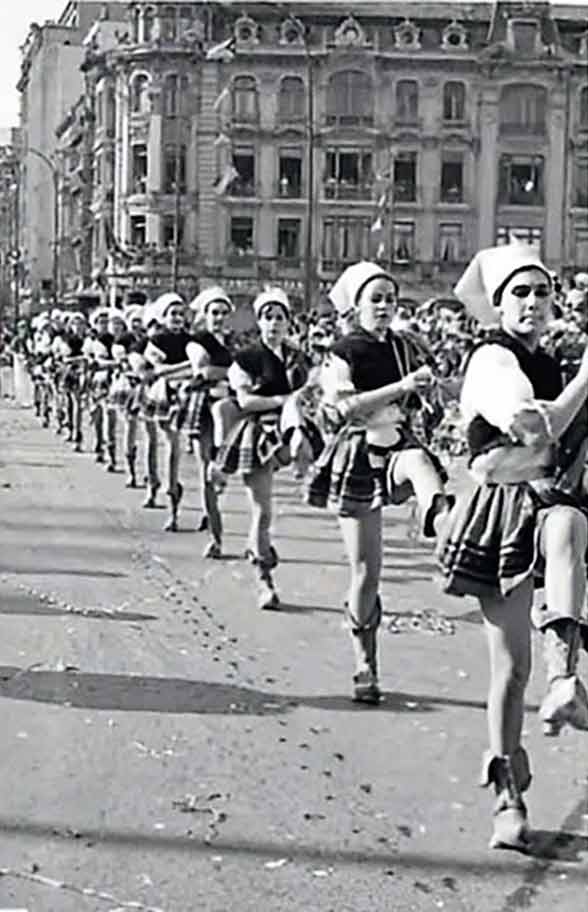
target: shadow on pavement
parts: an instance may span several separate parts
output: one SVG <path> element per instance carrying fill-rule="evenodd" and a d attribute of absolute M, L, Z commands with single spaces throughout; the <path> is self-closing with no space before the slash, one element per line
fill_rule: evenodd
<path fill-rule="evenodd" d="M 531 846 L 527 854 L 533 858 L 571 862 L 578 862 L 583 860 L 580 856 L 588 853 L 588 836 L 581 835 L 576 833 L 561 831 L 555 831 L 533 830 L 531 834 Z"/>
<path fill-rule="evenodd" d="M 485 710 L 486 702 L 401 692 L 386 692 L 382 703 L 377 707 L 366 707 L 353 703 L 347 695 L 335 694 L 287 695 L 259 690 L 239 685 L 217 682 L 195 681 L 173 678 L 52 671 L 34 671 L 4 666 L 0 671 L 0 697 L 11 699 L 63 705 L 74 708 L 119 711 L 195 714 L 273 715 L 292 711 L 299 706 L 335 711 L 354 712 L 387 712 L 416 714 L 435 711 L 439 707 L 460 707 Z M 537 706 L 527 706 L 528 711 L 537 711 Z"/>
<path fill-rule="evenodd" d="M 99 578 L 110 579 L 119 579 L 127 577 L 128 574 L 122 572 L 97 570 L 93 568 L 88 568 L 44 567 L 40 561 L 34 564 L 14 566 L 14 564 L 7 565 L 0 562 L 0 572 L 15 575 L 26 575 L 41 576 L 50 575 Z"/>
<path fill-rule="evenodd" d="M 524 875 L 530 866 L 528 856 L 509 853 L 488 855 L 481 858 L 462 857 L 446 852 L 426 854 L 412 851 L 350 850 L 337 850 L 318 845 L 277 841 L 273 842 L 218 838 L 212 845 L 203 838 L 184 836 L 168 836 L 140 831 L 86 828 L 81 831 L 62 821 L 50 823 L 4 819 L 0 819 L 0 833 L 4 836 L 26 837 L 48 841 L 71 841 L 73 831 L 77 839 L 86 845 L 122 847 L 137 851 L 176 852 L 207 856 L 211 853 L 256 860 L 272 860 L 283 857 L 295 863 L 332 865 L 343 864 L 371 868 L 437 871 L 442 873 L 453 872 L 482 876 L 490 874 L 501 876 Z M 587 872 L 583 867 L 575 869 L 571 867 L 566 869 L 567 881 L 583 882 Z"/>
<path fill-rule="evenodd" d="M 110 611 L 98 608 L 78 609 L 65 609 L 42 602 L 30 596 L 20 597 L 16 595 L 2 600 L 0 604 L 0 615 L 15 616 L 60 617 L 66 616 L 71 617 L 79 617 L 92 620 L 105 620 L 123 622 L 143 622 L 159 620 L 158 616 L 136 612 Z"/>

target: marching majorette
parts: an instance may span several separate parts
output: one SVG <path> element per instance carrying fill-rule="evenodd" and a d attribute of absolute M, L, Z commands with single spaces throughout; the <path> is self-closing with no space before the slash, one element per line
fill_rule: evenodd
<path fill-rule="evenodd" d="M 112 355 L 112 347 L 114 340 L 108 330 L 109 322 L 109 309 L 105 307 L 99 307 L 90 315 L 90 325 L 93 337 L 88 337 L 85 348 L 90 364 L 89 393 L 90 403 L 90 418 L 94 429 L 95 439 L 94 451 L 96 463 L 104 463 L 104 446 L 105 442 L 104 427 L 104 404 L 108 393 L 110 382 L 110 369 L 113 364 Z"/>
<path fill-rule="evenodd" d="M 397 281 L 374 262 L 361 262 L 348 267 L 334 285 L 329 296 L 347 330 L 341 339 L 332 346 L 321 369 L 322 408 L 327 444 L 308 474 L 306 500 L 312 506 L 332 508 L 338 517 L 351 572 L 346 609 L 352 635 L 356 665 L 353 681 L 353 700 L 377 704 L 381 698 L 377 665 L 377 634 L 382 612 L 379 590 L 382 558 L 382 507 L 402 503 L 415 493 L 419 505 L 424 536 L 434 538 L 439 523 L 445 518 L 452 502 L 443 489 L 446 476 L 440 462 L 416 439 L 409 427 L 410 408 L 417 394 L 426 394 L 435 380 L 430 366 L 423 363 L 422 349 L 408 336 L 391 332 L 389 328 L 398 294 Z"/>
<path fill-rule="evenodd" d="M 183 493 L 183 487 L 179 479 L 181 452 L 178 418 L 181 406 L 179 388 L 182 382 L 191 379 L 192 371 L 186 349 L 193 337 L 185 330 L 185 304 L 178 294 L 170 292 L 163 295 L 153 304 L 153 311 L 161 328 L 149 340 L 143 356 L 152 367 L 156 378 L 147 393 L 147 399 L 155 419 L 165 434 L 167 445 L 167 459 L 168 495 L 170 502 L 170 514 L 163 530 L 176 532 L 178 528 L 178 512 Z"/>
<path fill-rule="evenodd" d="M 247 555 L 256 568 L 258 587 L 258 605 L 263 609 L 279 608 L 279 598 L 274 586 L 272 572 L 279 562 L 271 541 L 272 501 L 274 471 L 281 465 L 288 465 L 291 460 L 289 443 L 298 421 L 295 408 L 284 409 L 293 402 L 292 393 L 304 386 L 308 373 L 308 362 L 303 354 L 285 343 L 292 311 L 286 294 L 281 288 L 271 288 L 259 294 L 252 303 L 261 338 L 260 342 L 239 352 L 228 371 L 228 381 L 235 394 L 240 413 L 234 426 L 221 446 L 216 465 L 223 474 L 242 474 L 250 505 L 250 525 Z"/>
<path fill-rule="evenodd" d="M 546 607 L 533 611 L 533 618 L 542 635 L 549 687 L 539 711 L 547 734 L 556 734 L 565 723 L 588 730 L 588 699 L 577 674 L 578 651 L 586 629 L 584 616 L 588 524 L 580 496 L 588 438 L 588 348 L 584 354 L 578 374 L 563 388 L 558 363 L 539 346 L 540 338 L 551 315 L 552 277 L 533 248 L 519 243 L 479 251 L 454 290 L 469 313 L 487 327 L 495 327 L 469 356 L 461 396 L 461 408 L 467 431 L 474 488 L 458 500 L 438 546 L 445 592 L 478 596 L 484 619 L 490 658 L 490 684 L 488 702 L 489 750 L 484 759 L 482 785 L 494 786 L 497 797 L 491 846 L 524 849 L 528 843 L 527 813 L 522 795 L 531 782 L 528 756 L 521 743 L 525 691 L 531 667 L 531 613 L 534 585 L 545 586 Z"/>
<path fill-rule="evenodd" d="M 51 349 L 53 336 L 51 328 L 51 320 L 49 312 L 44 312 L 35 317 L 31 324 L 34 330 L 33 343 L 35 364 L 33 374 L 35 390 L 35 409 L 37 416 L 41 418 L 43 427 L 49 427 L 51 408 Z"/>
<path fill-rule="evenodd" d="M 109 401 L 121 416 L 124 428 L 123 443 L 128 471 L 126 486 L 130 488 L 137 488 L 136 466 L 138 421 L 141 404 L 141 379 L 139 368 L 142 358 L 137 364 L 132 355 L 140 355 L 144 352 L 147 342 L 142 320 L 143 307 L 139 305 L 130 305 L 122 314 L 126 331 L 115 341 L 114 352 L 118 365 L 114 372 L 109 394 Z"/>
<path fill-rule="evenodd" d="M 143 508 L 150 509 L 157 507 L 157 493 L 161 485 L 158 469 L 158 427 L 155 417 L 155 404 L 148 399 L 148 390 L 154 378 L 152 365 L 145 360 L 144 354 L 150 340 L 154 338 L 162 328 L 158 322 L 159 314 L 159 309 L 154 302 L 149 302 L 144 305 L 142 316 L 143 340 L 136 343 L 130 360 L 136 373 L 140 376 L 141 380 L 137 395 L 139 402 L 139 415 L 144 427 L 146 440 L 146 469 L 147 496 L 143 504 Z"/>
<path fill-rule="evenodd" d="M 60 394 L 63 398 L 63 404 L 65 415 L 65 425 L 68 432 L 67 441 L 74 443 L 75 452 L 81 452 L 83 443 L 83 399 L 85 388 L 85 375 L 87 328 L 85 316 L 80 312 L 72 312 L 67 315 L 67 329 L 63 336 L 59 338 L 55 352 L 55 356 L 60 366 Z"/>
<path fill-rule="evenodd" d="M 212 410 L 216 403 L 228 397 L 229 389 L 227 378 L 228 370 L 232 362 L 232 356 L 226 345 L 227 321 L 234 308 L 230 298 L 220 286 L 203 289 L 189 305 L 194 317 L 192 330 L 193 340 L 188 344 L 187 351 L 193 374 L 190 392 L 183 410 L 181 422 L 184 430 L 195 443 L 194 453 L 197 460 L 200 483 L 203 513 L 199 531 L 209 530 L 210 539 L 204 551 L 204 557 L 216 559 L 222 557 L 222 520 L 219 508 L 217 488 L 210 476 L 210 467 L 218 453 L 218 439 L 215 443 L 215 430 Z"/>

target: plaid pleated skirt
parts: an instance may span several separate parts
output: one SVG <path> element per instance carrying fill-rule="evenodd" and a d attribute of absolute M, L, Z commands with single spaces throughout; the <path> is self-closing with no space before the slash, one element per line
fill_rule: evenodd
<path fill-rule="evenodd" d="M 96 370 L 92 376 L 90 382 L 89 387 L 91 399 L 95 402 L 101 401 L 107 398 L 108 396 L 110 385 L 110 372 L 107 370 Z"/>
<path fill-rule="evenodd" d="M 287 465 L 291 462 L 289 446 L 280 432 L 280 415 L 274 412 L 248 415 L 239 420 L 229 433 L 226 441 L 220 448 L 216 461 L 219 468 L 226 474 L 249 474 L 262 467 L 270 465 L 274 468 Z"/>
<path fill-rule="evenodd" d="M 212 434 L 213 422 L 210 406 L 210 398 L 209 391 L 205 388 L 195 389 L 191 390 L 183 396 L 178 414 L 178 428 L 183 431 L 190 437 L 195 439 Z"/>
<path fill-rule="evenodd" d="M 114 378 L 109 389 L 108 400 L 109 405 L 117 409 L 123 416 L 134 416 L 138 414 L 141 406 L 141 382 L 140 378 L 124 373 L 122 373 Z"/>
<path fill-rule="evenodd" d="M 178 416 L 182 407 L 181 393 L 178 386 L 160 378 L 148 387 L 144 399 L 142 413 L 144 418 L 155 421 L 163 427 L 177 429 Z"/>
<path fill-rule="evenodd" d="M 338 516 L 357 517 L 386 506 L 404 503 L 414 494 L 413 485 L 408 481 L 396 486 L 393 481 L 394 463 L 399 454 L 407 449 L 418 449 L 426 453 L 443 482 L 447 481 L 447 473 L 438 458 L 421 444 L 408 429 L 402 428 L 399 442 L 387 451 L 381 468 L 375 467 L 366 439 L 366 429 L 343 427 L 329 441 L 309 471 L 306 483 L 305 502 L 314 507 L 332 509 Z"/>
<path fill-rule="evenodd" d="M 554 488 L 538 492 L 527 482 L 514 484 L 491 484 L 481 485 L 459 498 L 449 517 L 437 547 L 437 553 L 443 590 L 449 594 L 496 598 L 505 596 L 531 575 L 537 588 L 544 584 L 544 562 L 539 549 L 539 540 L 542 526 L 550 508 L 558 505 L 572 507 L 586 513 L 578 499 L 566 492 Z"/>

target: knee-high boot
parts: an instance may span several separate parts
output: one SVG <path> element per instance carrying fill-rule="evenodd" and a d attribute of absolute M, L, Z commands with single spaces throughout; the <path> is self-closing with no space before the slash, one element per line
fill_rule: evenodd
<path fill-rule="evenodd" d="M 164 531 L 178 532 L 178 517 L 179 505 L 182 499 L 184 493 L 182 484 L 178 481 L 175 490 L 169 490 L 168 495 L 170 502 L 170 515 L 164 527 Z"/>
<path fill-rule="evenodd" d="M 137 447 L 135 446 L 130 448 L 127 454 L 128 478 L 127 477 L 126 487 L 131 488 L 137 488 L 136 469 L 136 463 Z"/>
<path fill-rule="evenodd" d="M 272 570 L 277 564 L 260 558 L 254 558 L 252 562 L 257 574 L 258 607 L 262 610 L 279 610 L 280 604 L 280 599 L 276 591 L 272 575 Z"/>
<path fill-rule="evenodd" d="M 111 443 L 107 445 L 108 459 L 108 463 L 106 469 L 107 472 L 112 473 L 116 472 L 116 445 Z"/>
<path fill-rule="evenodd" d="M 548 624 L 543 630 L 543 651 L 547 671 L 548 689 L 540 709 L 540 716 L 543 722 L 543 730 L 546 735 L 557 736 L 566 723 L 577 729 L 588 730 L 588 696 L 584 686 L 576 673 L 582 636 L 579 623 L 572 619 L 561 619 Z"/>
<path fill-rule="evenodd" d="M 353 701 L 358 702 L 377 705 L 381 698 L 381 694 L 378 681 L 377 646 L 377 633 L 381 622 L 382 610 L 381 599 L 377 595 L 372 613 L 365 623 L 359 624 L 356 618 L 350 612 L 346 603 L 346 610 L 347 618 L 349 622 L 356 660 L 356 671 L 353 677 Z"/>
<path fill-rule="evenodd" d="M 524 748 L 518 747 L 511 755 L 495 756 L 488 752 L 484 755 L 480 784 L 484 787 L 494 785 L 497 798 L 494 810 L 494 829 L 490 842 L 490 848 L 510 848 L 526 851 L 529 844 L 529 831 L 526 808 L 521 794 L 528 789 L 531 782 L 531 775 L 528 756 Z"/>

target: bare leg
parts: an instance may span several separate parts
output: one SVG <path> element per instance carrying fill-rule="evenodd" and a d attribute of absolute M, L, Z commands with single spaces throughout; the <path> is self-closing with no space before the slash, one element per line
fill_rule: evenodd
<path fill-rule="evenodd" d="M 218 496 L 215 486 L 209 477 L 208 469 L 211 461 L 212 449 L 212 440 L 210 434 L 203 432 L 200 437 L 195 443 L 195 454 L 199 475 L 203 513 L 203 518 L 205 518 L 212 537 L 212 540 L 205 551 L 205 556 L 219 557 L 222 543 L 222 520 L 218 503 Z"/>
<path fill-rule="evenodd" d="M 157 492 L 160 486 L 160 482 L 158 474 L 158 441 L 157 426 L 155 422 L 151 420 L 145 420 L 144 424 L 146 439 L 146 462 L 147 474 L 148 494 L 143 506 L 147 508 L 152 508 L 156 506 L 156 500 Z"/>
<path fill-rule="evenodd" d="M 378 593 L 382 560 L 382 514 L 379 508 L 359 517 L 338 517 L 350 569 L 350 581 L 347 605 L 355 656 L 354 695 L 357 700 L 372 703 L 380 701 L 380 694 L 377 681 L 377 631 L 381 616 L 381 608 Z"/>
<path fill-rule="evenodd" d="M 168 496 L 170 500 L 170 516 L 164 528 L 165 531 L 177 531 L 177 517 L 179 505 L 183 492 L 183 488 L 179 480 L 180 460 L 181 456 L 180 435 L 177 429 L 167 426 L 164 430 L 167 443 L 167 466 L 168 488 Z"/>
<path fill-rule="evenodd" d="M 490 843 L 491 847 L 525 849 L 528 843 L 527 811 L 521 795 L 529 786 L 531 778 L 527 754 L 520 744 L 524 713 L 524 695 L 531 668 L 530 611 L 533 594 L 533 580 L 528 578 L 504 599 L 481 599 L 490 658 L 490 684 L 488 700 L 488 724 L 490 748 L 484 759 L 482 782 L 484 786 L 494 785 L 497 797 L 494 813 L 494 831 Z"/>
<path fill-rule="evenodd" d="M 453 498 L 448 498 L 445 493 L 444 485 L 433 463 L 425 451 L 416 448 L 403 451 L 394 459 L 393 480 L 394 484 L 399 486 L 408 481 L 412 484 L 417 500 L 423 528 L 423 532 L 426 537 L 434 537 L 436 533 L 446 518 L 448 512 L 453 503 Z"/>
<path fill-rule="evenodd" d="M 270 465 L 259 468 L 243 477 L 250 507 L 249 551 L 258 575 L 258 603 L 260 608 L 265 609 L 277 608 L 280 602 L 274 588 L 271 572 L 276 563 L 271 543 L 270 533 L 272 516 L 273 470 Z"/>

